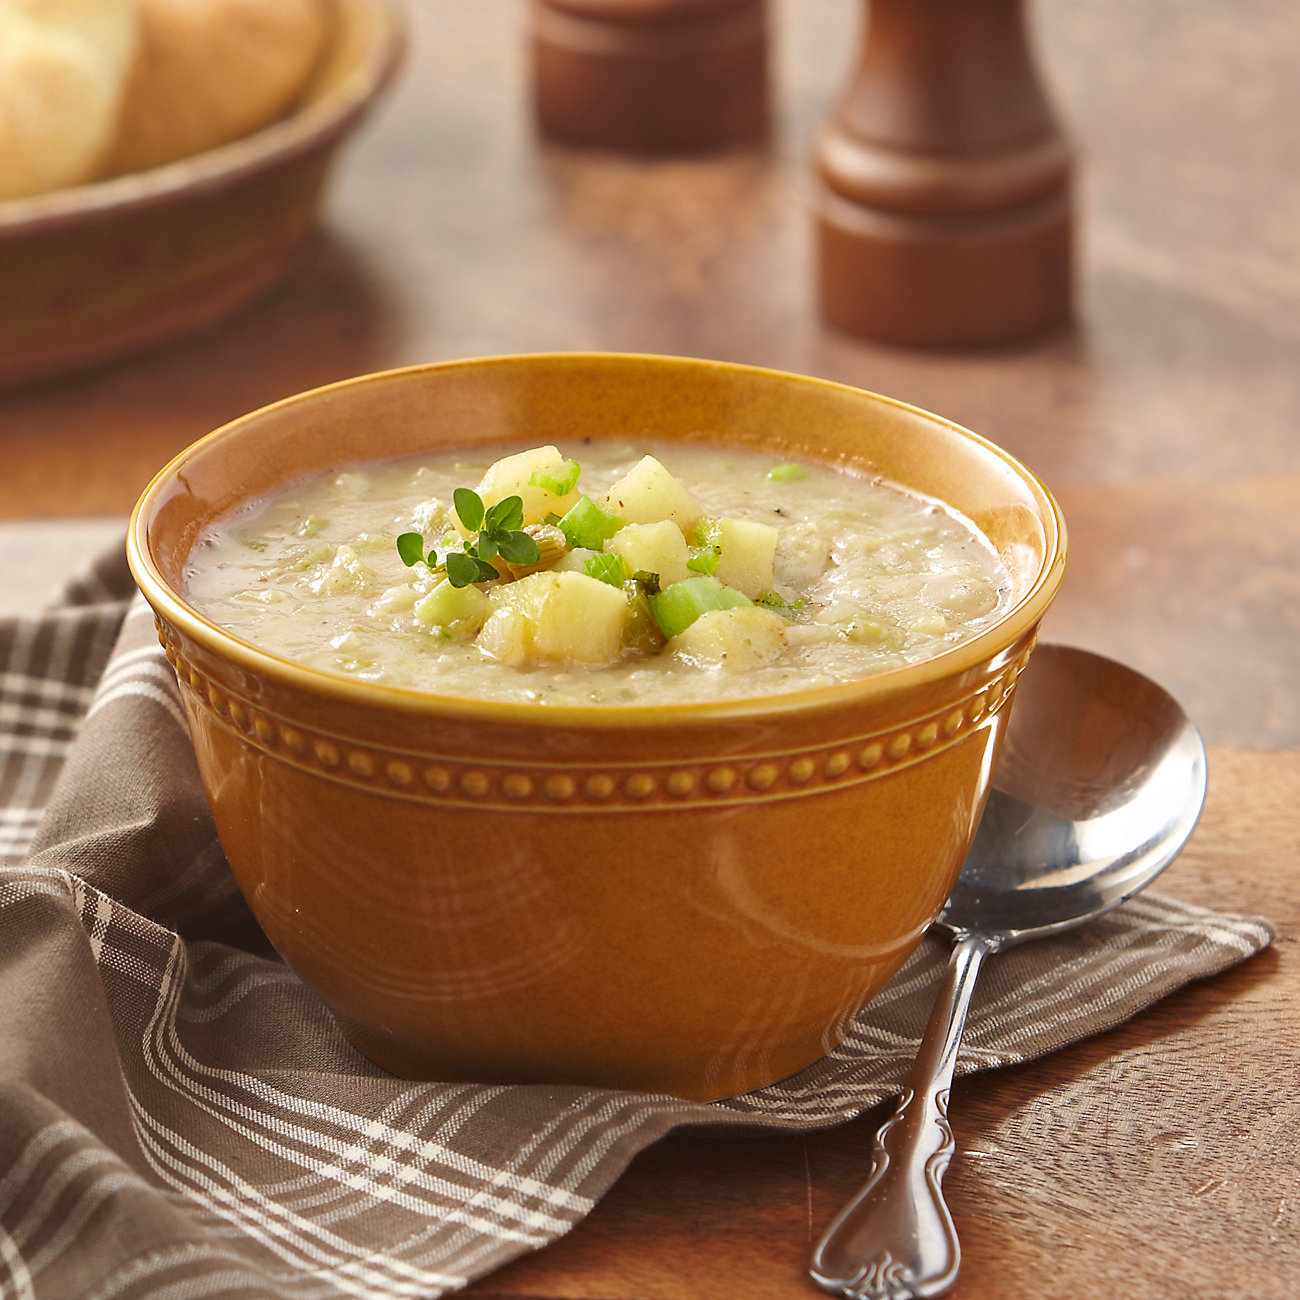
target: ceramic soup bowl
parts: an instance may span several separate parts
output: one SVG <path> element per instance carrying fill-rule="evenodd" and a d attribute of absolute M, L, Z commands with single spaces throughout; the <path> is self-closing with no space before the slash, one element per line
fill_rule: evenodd
<path fill-rule="evenodd" d="M 974 836 L 1017 682 L 1065 569 L 1065 527 L 1052 497 L 1024 467 L 982 437 L 913 407 L 835 383 L 736 365 L 649 356 L 566 354 L 491 358 L 372 374 L 296 396 L 233 421 L 182 453 L 156 476 L 133 513 L 128 555 L 176 672 L 219 838 L 246 899 L 277 950 L 332 1010 L 350 1041 L 377 1063 L 408 1078 L 593 1084 L 714 1100 L 776 1081 L 806 1066 L 840 1042 L 857 1011 L 899 968 L 939 911 Z M 926 661 L 858 681 L 764 698 L 656 707 L 492 703 L 381 687 L 293 664 L 225 632 L 187 603 L 182 574 L 198 536 L 216 520 L 307 473 L 363 460 L 501 443 L 570 445 L 583 436 L 719 443 L 858 468 L 948 502 L 985 532 L 1011 572 L 1014 596 L 989 629 Z"/>

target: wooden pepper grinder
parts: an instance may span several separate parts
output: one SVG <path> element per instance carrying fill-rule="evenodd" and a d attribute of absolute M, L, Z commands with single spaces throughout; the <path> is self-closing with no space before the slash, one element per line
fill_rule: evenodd
<path fill-rule="evenodd" d="M 1024 0 L 869 0 L 856 74 L 823 132 L 817 147 L 819 288 L 825 319 L 858 335 L 901 344 L 959 346 L 1003 343 L 1047 331 L 1068 319 L 1072 310 L 1072 156 L 1040 82 L 1028 36 Z"/>
<path fill-rule="evenodd" d="M 766 0 L 532 0 L 533 95 L 537 124 L 543 134 L 570 142 L 645 152 L 714 149 L 765 133 L 769 114 Z"/>

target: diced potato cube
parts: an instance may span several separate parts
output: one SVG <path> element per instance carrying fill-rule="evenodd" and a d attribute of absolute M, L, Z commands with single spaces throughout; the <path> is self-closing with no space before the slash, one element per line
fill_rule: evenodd
<path fill-rule="evenodd" d="M 412 584 L 402 584 L 388 588 L 372 603 L 367 612 L 373 616 L 392 615 L 410 610 L 420 598 L 420 591 Z"/>
<path fill-rule="evenodd" d="M 587 560 L 600 552 L 585 548 L 573 548 L 560 557 L 551 567 L 551 571 L 556 572 L 569 571 L 585 573 L 585 565 Z"/>
<path fill-rule="evenodd" d="M 689 577 L 690 572 L 687 565 L 689 554 L 685 538 L 679 527 L 670 520 L 664 519 L 654 523 L 628 524 L 611 538 L 606 549 L 623 557 L 631 574 L 640 571 L 658 574 L 661 588 Z"/>
<path fill-rule="evenodd" d="M 446 506 L 436 499 L 430 498 L 414 507 L 410 516 L 410 528 L 422 534 L 433 534 L 446 529 L 449 525 L 448 516 L 449 512 Z"/>
<path fill-rule="evenodd" d="M 497 461 L 487 469 L 477 489 L 486 507 L 512 495 L 518 495 L 523 503 L 523 521 L 525 525 L 542 522 L 547 514 L 563 515 L 578 501 L 580 494 L 576 488 L 562 496 L 529 481 L 534 472 L 553 468 L 563 463 L 566 458 L 553 446 L 548 445 L 513 454 Z"/>
<path fill-rule="evenodd" d="M 753 599 L 772 589 L 774 580 L 774 562 L 778 536 L 777 529 L 767 524 L 731 518 L 722 518 L 717 521 L 717 542 L 720 552 L 714 576 L 722 583 L 740 590 Z"/>
<path fill-rule="evenodd" d="M 310 585 L 314 591 L 338 594 L 347 591 L 365 591 L 373 581 L 371 574 L 353 547 L 345 544 L 338 547 L 329 566 L 319 578 L 312 581 Z"/>
<path fill-rule="evenodd" d="M 668 642 L 668 649 L 696 667 L 705 668 L 723 668 L 730 672 L 751 670 L 771 661 L 780 654 L 785 644 L 786 622 L 781 616 L 760 606 L 741 606 L 734 608 L 708 611 L 700 616 L 691 626 Z"/>
<path fill-rule="evenodd" d="M 417 621 L 427 626 L 441 627 L 456 636 L 472 636 L 479 630 L 491 611 L 492 602 L 487 594 L 473 585 L 457 588 L 448 581 L 442 581 L 414 605 L 413 613 Z"/>
<path fill-rule="evenodd" d="M 487 656 L 517 665 L 532 659 L 600 664 L 620 658 L 628 605 L 623 591 L 581 573 L 542 571 L 490 590 L 491 611 L 478 636 L 477 645 Z"/>
<path fill-rule="evenodd" d="M 781 532 L 779 568 L 772 586 L 779 588 L 789 587 L 798 589 L 810 586 L 826 569 L 831 559 L 825 535 L 809 521 L 784 527 Z"/>
<path fill-rule="evenodd" d="M 528 661 L 530 654 L 529 619 L 522 610 L 503 605 L 493 610 L 478 633 L 475 643 L 485 656 L 513 667 L 521 667 Z"/>
<path fill-rule="evenodd" d="M 924 610 L 916 613 L 905 621 L 907 627 L 916 634 L 927 637 L 942 637 L 952 630 L 951 625 L 940 610 Z"/>
<path fill-rule="evenodd" d="M 285 560 L 284 567 L 285 572 L 303 572 L 317 565 L 324 564 L 333 558 L 334 550 L 327 542 L 318 542 L 306 546 L 290 554 Z M 274 570 L 264 576 L 274 575 Z"/>
<path fill-rule="evenodd" d="M 368 648 L 365 636 L 359 629 L 351 628 L 331 638 L 329 643 L 334 649 L 354 655 Z"/>
<path fill-rule="evenodd" d="M 610 489 L 598 502 L 603 510 L 622 519 L 626 523 L 652 523 L 669 519 L 684 533 L 688 532 L 704 512 L 683 484 L 677 479 L 655 458 L 647 455 Z"/>

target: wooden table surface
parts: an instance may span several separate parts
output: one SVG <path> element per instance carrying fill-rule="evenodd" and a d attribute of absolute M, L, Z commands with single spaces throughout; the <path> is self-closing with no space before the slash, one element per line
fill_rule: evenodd
<path fill-rule="evenodd" d="M 270 297 L 213 331 L 112 367 L 0 395 L 0 521 L 121 516 L 162 461 L 228 417 L 309 386 L 391 365 L 490 353 L 591 348 L 692 354 L 813 373 L 902 397 L 974 427 L 1028 462 L 1060 497 L 1072 531 L 1072 569 L 1043 633 L 1127 660 L 1172 689 L 1199 722 L 1212 748 L 1210 808 L 1191 846 L 1160 887 L 1191 901 L 1269 917 L 1281 930 L 1275 948 L 1227 975 L 1176 995 L 1125 1028 L 1031 1065 L 958 1084 L 952 1108 L 963 1148 L 947 1179 L 967 1254 L 958 1297 L 1293 1297 L 1299 1293 L 1300 990 L 1294 937 L 1300 926 L 1300 348 L 1300 12 L 1291 0 L 1041 0 L 1034 12 L 1043 64 L 1082 156 L 1081 314 L 1077 327 L 1021 348 L 935 354 L 874 346 L 823 328 L 813 298 L 809 155 L 811 139 L 847 69 L 860 8 L 849 0 L 789 0 L 775 6 L 775 128 L 766 142 L 710 157 L 650 161 L 544 145 L 530 126 L 522 5 L 504 0 L 415 0 L 408 58 L 396 86 L 340 160 L 323 233 L 306 266 Z M 476 1285 L 479 1296 L 617 1300 L 811 1295 L 803 1270 L 812 1238 L 864 1173 L 875 1115 L 813 1138 L 675 1136 L 643 1156 L 605 1202 L 563 1242 Z"/>

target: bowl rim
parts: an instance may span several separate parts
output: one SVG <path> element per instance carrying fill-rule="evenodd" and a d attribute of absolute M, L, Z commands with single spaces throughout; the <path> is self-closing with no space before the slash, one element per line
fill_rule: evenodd
<path fill-rule="evenodd" d="M 405 0 L 332 0 L 335 6 L 348 5 L 372 19 L 372 38 L 359 59 L 332 90 L 251 133 L 231 142 L 161 166 L 38 194 L 0 200 L 0 242 L 12 241 L 151 210 L 177 198 L 198 198 L 228 190 L 265 171 L 324 147 L 345 133 L 389 82 L 399 63 L 408 27 Z"/>
<path fill-rule="evenodd" d="M 834 710 L 893 698 L 933 682 L 972 671 L 1034 630 L 1062 583 L 1068 554 L 1068 534 L 1061 508 L 1045 484 L 1019 460 L 981 434 L 910 403 L 841 382 L 763 366 L 693 357 L 634 352 L 559 351 L 478 356 L 396 367 L 343 379 L 282 398 L 228 421 L 178 453 L 152 477 L 131 511 L 126 542 L 127 561 L 139 588 L 154 611 L 201 647 L 246 671 L 335 701 L 369 705 L 415 717 L 467 719 L 487 724 L 597 729 L 658 728 Z M 819 687 L 724 700 L 639 704 L 560 704 L 472 699 L 352 679 L 293 661 L 238 637 L 202 615 L 163 577 L 150 551 L 148 534 L 153 502 L 191 459 L 261 415 L 356 386 L 451 369 L 557 362 L 561 364 L 641 363 L 717 370 L 828 388 L 868 398 L 941 425 L 970 440 L 1008 468 L 1040 499 L 1045 560 L 1034 582 L 1008 610 L 981 633 L 927 658 L 879 673 Z"/>

